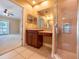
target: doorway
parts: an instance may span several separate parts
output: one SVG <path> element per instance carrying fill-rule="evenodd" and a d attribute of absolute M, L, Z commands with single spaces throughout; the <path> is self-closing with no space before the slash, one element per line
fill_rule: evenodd
<path fill-rule="evenodd" d="M 0 55 L 1 55 L 5 53 L 18 47 L 22 46 L 22 37 L 23 39 L 22 34 L 22 15 L 23 11 L 22 13 L 22 8 L 20 7 L 8 0 L 2 0 L 0 3 Z"/>

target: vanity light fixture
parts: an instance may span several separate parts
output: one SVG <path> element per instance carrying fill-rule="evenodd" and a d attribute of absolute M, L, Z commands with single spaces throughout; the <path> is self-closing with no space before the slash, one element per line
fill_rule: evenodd
<path fill-rule="evenodd" d="M 50 15 L 50 19 L 53 19 L 53 15 Z"/>
<path fill-rule="evenodd" d="M 48 21 L 49 20 L 53 18 L 53 16 L 51 15 L 49 16 L 47 16 Z"/>
<path fill-rule="evenodd" d="M 34 0 L 31 2 L 34 4 L 36 4 L 36 1 Z"/>
<path fill-rule="evenodd" d="M 50 20 L 50 16 L 47 16 L 47 20 Z"/>

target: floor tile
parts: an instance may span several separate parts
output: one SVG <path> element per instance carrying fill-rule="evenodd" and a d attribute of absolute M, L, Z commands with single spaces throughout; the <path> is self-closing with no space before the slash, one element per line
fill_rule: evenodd
<path fill-rule="evenodd" d="M 34 54 L 28 59 L 47 59 L 45 57 L 39 54 Z"/>
<path fill-rule="evenodd" d="M 21 41 L 22 42 L 19 34 L 12 34 L 8 35 L 0 35 L 0 55 L 15 48 L 21 45 Z M 2 0 L 0 0 L 0 1 L 1 1 Z M 18 38 L 18 39 L 17 40 L 17 38 Z"/>
<path fill-rule="evenodd" d="M 20 47 L 14 50 L 19 53 L 20 53 L 26 50 L 26 48 L 24 47 Z"/>
<path fill-rule="evenodd" d="M 51 57 L 51 49 L 44 46 L 39 49 L 32 47 L 27 46 L 29 47 L 26 48 L 32 51 L 45 57 Z"/>
<path fill-rule="evenodd" d="M 32 47 L 28 46 L 30 47 L 26 46 L 28 47 L 21 47 L 17 48 L 14 50 L 1 56 L 0 55 L 0 59 L 52 59 L 51 56 L 51 49 L 44 47 L 44 46 L 39 49 Z"/>
<path fill-rule="evenodd" d="M 20 55 L 18 55 L 12 58 L 10 59 L 23 59 L 25 58 Z"/>
<path fill-rule="evenodd" d="M 21 55 L 25 58 L 27 59 L 28 58 L 34 53 L 33 51 L 26 49 L 28 50 L 24 50 L 26 51 L 20 53 L 20 55 Z"/>
<path fill-rule="evenodd" d="M 1 56 L 0 55 L 0 59 L 9 59 L 17 55 L 18 55 L 15 51 L 11 51 L 11 52 L 5 54 Z"/>

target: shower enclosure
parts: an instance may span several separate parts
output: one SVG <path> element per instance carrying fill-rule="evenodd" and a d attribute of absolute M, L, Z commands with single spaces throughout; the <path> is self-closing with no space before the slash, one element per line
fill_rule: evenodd
<path fill-rule="evenodd" d="M 54 39 L 54 42 L 52 42 L 56 44 L 54 45 L 56 46 L 52 47 L 53 50 L 51 50 L 55 52 L 54 53 L 58 55 L 58 59 L 60 55 L 60 58 L 65 59 L 77 59 L 77 43 L 78 41 L 77 40 L 79 36 L 77 37 L 79 30 L 76 30 L 79 28 L 77 28 L 79 25 L 78 23 L 77 25 L 78 20 L 77 19 L 77 0 L 56 0 L 57 4 L 56 8 L 57 6 L 57 26 L 56 26 L 54 27 L 54 31 L 55 30 L 53 35 L 55 35 L 53 39 Z M 57 32 L 58 32 L 56 35 L 56 27 L 57 27 Z M 54 48 L 55 47 L 55 50 Z"/>

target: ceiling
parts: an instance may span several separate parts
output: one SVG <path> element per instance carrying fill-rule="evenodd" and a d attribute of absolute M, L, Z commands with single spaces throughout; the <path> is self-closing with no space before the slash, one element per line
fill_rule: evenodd
<path fill-rule="evenodd" d="M 1 1 L 0 4 L 0 15 L 3 16 L 4 16 L 4 12 L 3 14 L 4 9 L 8 9 L 8 10 L 15 15 L 11 16 L 9 16 L 15 18 L 22 19 L 22 8 L 16 5 L 10 1 L 8 0 L 0 0 Z"/>
<path fill-rule="evenodd" d="M 33 6 L 41 3 L 47 0 L 25 0 L 32 6 Z"/>

